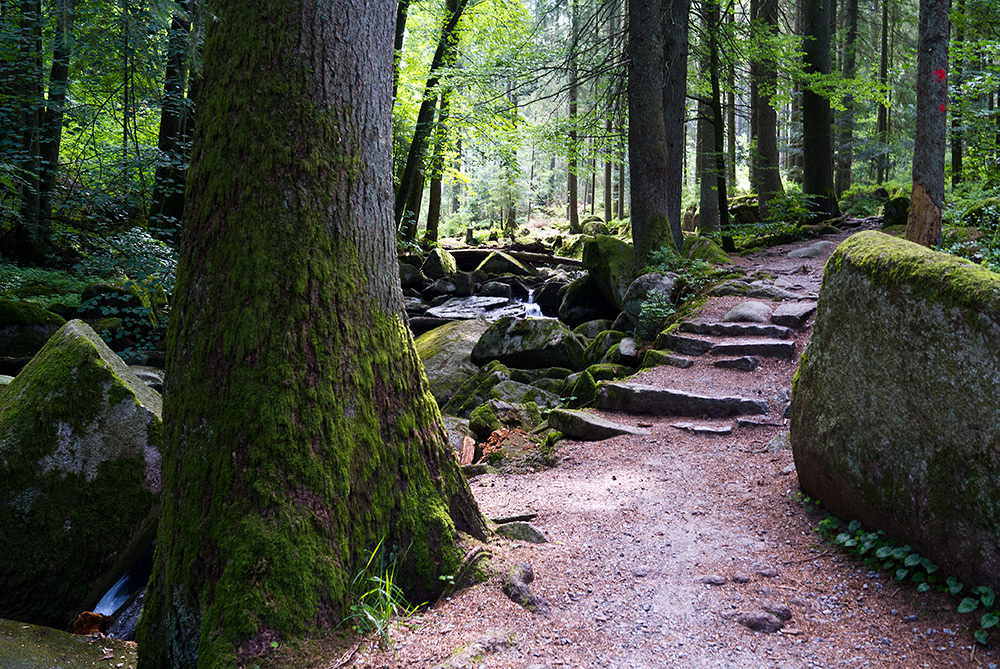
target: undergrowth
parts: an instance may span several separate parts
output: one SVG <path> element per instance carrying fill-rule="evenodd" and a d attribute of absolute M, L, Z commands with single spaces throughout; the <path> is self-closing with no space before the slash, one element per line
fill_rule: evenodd
<path fill-rule="evenodd" d="M 866 531 L 856 519 L 847 523 L 827 512 L 825 517 L 813 528 L 823 540 L 859 560 L 871 569 L 884 571 L 900 582 L 911 582 L 921 594 L 933 590 L 962 598 L 957 605 L 957 611 L 962 614 L 982 610 L 978 627 L 973 634 L 980 644 L 989 644 L 990 630 L 1000 625 L 1000 604 L 991 588 L 984 586 L 968 587 L 953 576 L 946 576 L 940 573 L 939 567 L 930 559 L 917 553 L 909 544 L 900 544 L 883 531 Z M 810 514 L 819 504 L 811 498 L 799 495 L 799 501 Z"/>
<path fill-rule="evenodd" d="M 391 642 L 390 634 L 393 624 L 397 626 L 414 614 L 421 605 L 410 605 L 395 579 L 395 560 L 387 557 L 382 553 L 384 538 L 377 545 L 371 554 L 364 568 L 357 573 L 352 581 L 350 615 L 342 622 L 348 622 L 355 631 L 361 634 L 376 632 L 380 644 L 387 645 Z"/>

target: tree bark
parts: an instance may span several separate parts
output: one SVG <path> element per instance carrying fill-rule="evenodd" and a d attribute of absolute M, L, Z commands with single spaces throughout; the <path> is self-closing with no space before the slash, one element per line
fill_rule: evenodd
<path fill-rule="evenodd" d="M 61 0 L 55 8 L 56 16 L 56 26 L 55 43 L 50 73 L 48 99 L 43 113 L 39 147 L 41 168 L 39 215 L 46 220 L 52 217 L 52 202 L 55 192 L 64 113 L 74 29 L 74 0 Z"/>
<path fill-rule="evenodd" d="M 881 0 L 882 7 L 881 20 L 881 35 L 879 77 L 879 81 L 885 96 L 883 103 L 878 106 L 876 129 L 876 134 L 880 143 L 876 182 L 881 184 L 888 179 L 889 158 L 888 153 L 888 113 L 890 101 L 888 83 L 889 42 L 888 38 L 889 24 L 889 0 Z"/>
<path fill-rule="evenodd" d="M 814 90 L 812 86 L 806 86 L 803 92 L 802 109 L 803 145 L 803 161 L 802 192 L 807 197 L 811 218 L 817 222 L 838 216 L 839 212 L 834 186 L 832 139 L 832 120 L 829 100 Z M 804 70 L 806 74 L 828 75 L 830 71 L 830 50 L 831 46 L 830 19 L 831 6 L 828 0 L 803 0 L 802 8 L 803 30 Z"/>
<path fill-rule="evenodd" d="M 701 159 L 698 163 L 699 203 L 698 227 L 700 234 L 711 235 L 721 230 L 720 211 L 720 203 L 717 191 L 717 182 L 715 152 L 716 143 L 715 126 L 711 119 L 712 109 L 708 104 L 700 101 L 698 111 L 699 134 L 698 139 L 698 149 Z"/>
<path fill-rule="evenodd" d="M 711 138 L 713 142 L 710 163 L 715 177 L 713 186 L 718 200 L 717 207 L 720 227 L 728 225 L 729 221 L 724 142 L 726 142 L 720 80 L 720 58 L 719 35 L 722 28 L 719 4 L 719 0 L 704 0 L 708 35 L 709 67 L 711 90 L 711 97 L 709 104 L 711 115 L 712 131 Z"/>
<path fill-rule="evenodd" d="M 579 218 L 578 201 L 578 142 L 576 125 L 577 119 L 578 91 L 579 86 L 577 68 L 577 49 L 579 38 L 579 0 L 571 0 L 571 49 L 569 62 L 568 83 L 569 103 L 568 116 L 569 122 L 567 168 L 568 216 L 570 234 L 578 234 L 582 231 Z"/>
<path fill-rule="evenodd" d="M 168 344 L 168 389 L 165 395 L 162 508 L 154 567 L 137 636 L 141 667 L 244 666 L 265 662 L 273 644 L 326 633 L 349 613 L 352 580 L 378 545 L 395 564 L 395 579 L 415 601 L 428 601 L 461 563 L 458 532 L 484 537 L 485 523 L 451 452 L 402 312 L 391 203 L 391 51 L 371 46 L 390 43 L 393 7 L 361 0 L 315 0 L 310 2 L 219 0 L 204 48 L 204 75 Z"/>
<path fill-rule="evenodd" d="M 672 239 L 678 249 L 683 243 L 679 226 L 675 231 L 667 219 L 668 162 L 663 103 L 664 71 L 664 47 L 659 0 L 630 0 L 628 8 L 628 51 L 629 151 L 632 237 L 635 254 L 635 268 L 637 272 L 645 267 L 649 253 Z"/>
<path fill-rule="evenodd" d="M 927 246 L 940 246 L 942 237 L 942 220 L 941 215 L 943 204 L 948 91 L 947 86 L 949 23 L 950 0 L 921 0 L 918 33 L 916 128 L 913 159 L 911 200 L 906 229 L 906 239 Z"/>
<path fill-rule="evenodd" d="M 683 158 L 685 152 L 688 48 L 690 0 L 667 0 L 662 18 L 664 49 L 663 117 L 666 145 L 666 157 L 668 161 L 666 213 L 671 230 L 680 230 L 682 220 Z"/>
<path fill-rule="evenodd" d="M 392 98 L 395 102 L 397 95 L 399 72 L 399 63 L 401 58 L 402 52 L 409 6 L 411 0 L 398 0 L 397 5 L 394 38 Z"/>
<path fill-rule="evenodd" d="M 185 93 L 187 82 L 190 23 L 184 18 L 176 15 L 172 17 L 168 40 L 158 144 L 161 162 L 156 168 L 149 220 L 149 228 L 152 236 L 170 244 L 177 244 L 183 206 L 184 189 L 183 166 L 187 161 L 185 135 L 185 123 L 187 116 Z"/>
<path fill-rule="evenodd" d="M 770 49 L 758 66 L 759 74 L 757 116 L 757 153 L 758 209 L 761 220 L 768 220 L 771 216 L 771 202 L 775 197 L 783 195 L 784 191 L 780 168 L 780 158 L 778 142 L 778 113 L 772 103 L 772 99 L 777 90 L 778 78 L 776 63 L 776 56 Z M 778 0 L 759 0 L 759 26 L 769 36 L 778 35 L 779 23 Z"/>
<path fill-rule="evenodd" d="M 955 40 L 959 49 L 955 59 L 955 70 L 953 74 L 953 89 L 957 92 L 952 98 L 951 149 L 951 165 L 952 187 L 957 189 L 963 182 L 963 116 L 958 93 L 963 83 L 964 73 L 965 5 L 965 0 L 958 0 L 958 7 L 956 12 L 958 16 Z"/>
<path fill-rule="evenodd" d="M 844 100 L 844 108 L 839 125 L 838 160 L 835 178 L 835 189 L 838 197 L 851 186 L 853 164 L 854 98 L 849 93 Z M 844 19 L 846 26 L 843 49 L 842 73 L 845 80 L 853 80 L 856 75 L 856 46 L 858 30 L 858 0 L 844 0 Z"/>

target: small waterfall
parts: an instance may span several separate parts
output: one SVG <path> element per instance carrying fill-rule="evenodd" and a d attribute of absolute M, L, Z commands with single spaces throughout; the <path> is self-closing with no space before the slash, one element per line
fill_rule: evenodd
<path fill-rule="evenodd" d="M 129 573 L 125 573 L 119 580 L 102 598 L 95 608 L 94 612 L 109 616 L 114 614 L 128 599 L 131 594 L 129 586 Z"/>
<path fill-rule="evenodd" d="M 524 304 L 524 314 L 525 318 L 541 318 L 543 315 L 540 306 L 534 302 L 534 289 L 529 289 L 527 300 Z"/>

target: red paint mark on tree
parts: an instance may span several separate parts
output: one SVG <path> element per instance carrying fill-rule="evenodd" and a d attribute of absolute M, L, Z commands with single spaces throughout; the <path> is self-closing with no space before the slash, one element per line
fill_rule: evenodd
<path fill-rule="evenodd" d="M 946 108 L 946 105 L 943 103 L 941 103 L 939 109 L 942 113 L 945 112 Z"/>
<path fill-rule="evenodd" d="M 945 70 L 939 68 L 935 70 L 934 74 L 938 81 L 944 81 L 947 75 Z"/>

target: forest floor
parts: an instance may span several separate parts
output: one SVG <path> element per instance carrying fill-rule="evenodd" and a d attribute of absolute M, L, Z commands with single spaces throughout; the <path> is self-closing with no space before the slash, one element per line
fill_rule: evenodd
<path fill-rule="evenodd" d="M 957 614 L 955 599 L 933 591 L 921 595 L 912 584 L 896 582 L 888 573 L 875 572 L 824 543 L 813 529 L 825 514 L 803 503 L 790 450 L 769 451 L 770 440 L 789 428 L 782 415 L 798 357 L 808 340 L 811 323 L 797 335 L 795 360 L 764 359 L 753 373 L 717 369 L 705 360 L 686 370 L 663 366 L 640 374 L 636 381 L 715 394 L 733 394 L 770 401 L 769 425 L 735 428 L 730 435 L 693 434 L 671 426 L 681 418 L 604 414 L 617 422 L 650 425 L 651 436 L 621 436 L 598 442 L 560 441 L 556 467 L 528 473 L 487 473 L 469 481 L 485 516 L 493 518 L 528 513 L 550 541 L 539 545 L 495 536 L 491 541 L 493 577 L 419 612 L 391 632 L 391 643 L 385 648 L 365 644 L 349 658 L 332 658 L 328 667 L 475 667 L 509 669 L 572 667 L 997 667 L 1000 653 L 974 643 L 971 626 L 979 617 Z M 788 259 L 788 252 L 811 242 L 769 248 L 736 260 L 748 273 L 765 272 L 773 283 L 807 297 L 818 295 L 824 265 L 833 245 L 816 258 Z M 505 597 L 500 587 L 515 563 L 531 564 L 535 578 L 530 591 L 548 601 L 548 615 L 531 613 Z M 763 606 L 792 614 L 779 633 L 754 632 L 736 621 L 738 614 L 758 611 Z M 745 297 L 710 298 L 698 319 L 712 322 Z M 847 233 L 826 238 L 839 244 Z"/>

